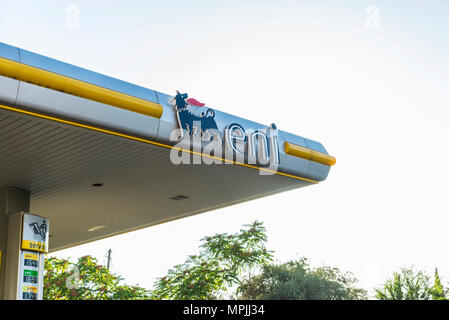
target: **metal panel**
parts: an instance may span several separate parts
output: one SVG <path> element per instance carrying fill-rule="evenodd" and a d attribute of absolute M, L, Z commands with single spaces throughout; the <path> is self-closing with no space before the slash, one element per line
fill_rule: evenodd
<path fill-rule="evenodd" d="M 281 130 L 279 130 L 279 153 L 281 161 L 279 166 L 279 170 L 293 174 L 299 175 L 308 178 L 312 178 L 309 174 L 309 163 L 310 161 L 288 155 L 285 152 L 284 143 L 287 141 L 294 142 L 294 143 L 302 146 L 306 146 L 305 139 L 301 137 L 297 136 Z"/>
<path fill-rule="evenodd" d="M 288 142 L 317 151 L 328 154 L 324 147 L 318 142 L 308 139 L 280 130 L 279 141 L 281 164 L 279 168 L 281 171 L 302 176 L 311 179 L 322 181 L 326 179 L 329 173 L 330 167 L 322 164 L 285 154 L 284 142 Z"/>
<path fill-rule="evenodd" d="M 229 124 L 236 123 L 240 124 L 245 130 L 256 130 L 265 129 L 269 126 L 252 121 L 239 117 L 232 115 L 228 113 L 213 109 L 215 110 L 216 117 L 215 115 L 215 117 L 217 124 L 218 129 L 222 132 L 224 131 L 224 130 Z"/>
<path fill-rule="evenodd" d="M 16 105 L 38 112 L 59 117 L 65 119 L 115 130 L 143 137 L 150 138 L 156 137 L 159 124 L 158 119 L 137 113 L 121 109 L 93 101 L 23 82 L 20 85 Z"/>
<path fill-rule="evenodd" d="M 311 179 L 316 179 L 314 180 L 322 181 L 326 179 L 328 175 L 330 170 L 330 166 L 329 166 L 312 161 L 308 161 L 310 162 L 308 170 Z"/>
<path fill-rule="evenodd" d="M 50 115 L 109 129 L 127 133 L 146 138 L 154 138 L 163 143 L 176 144 L 169 139 L 172 132 L 178 125 L 174 108 L 168 102 L 171 96 L 140 87 L 87 70 L 18 48 L 21 62 L 32 66 L 128 94 L 141 98 L 162 103 L 164 112 L 160 121 L 124 110 L 118 110 L 102 104 L 75 97 L 62 93 L 42 88 L 26 83 L 22 83 L 22 88 L 19 87 L 19 96 L 17 102 L 19 106 Z M 287 157 L 283 149 L 283 143 L 286 141 L 327 154 L 327 152 L 321 143 L 284 132 L 279 130 L 280 162 L 279 169 L 284 172 L 293 173 L 306 177 L 310 177 L 309 172 L 303 172 L 305 165 L 301 165 L 297 168 L 289 166 L 297 161 L 286 161 Z M 237 123 L 247 130 L 265 130 L 268 126 L 222 112 L 214 109 L 214 120 L 219 131 L 223 133 L 226 127 L 232 123 Z M 4 51 L 4 55 L 14 58 L 14 47 L 4 45 L 0 47 L 0 52 Z M 192 108 L 196 112 L 205 114 L 210 106 L 205 106 L 201 108 Z M 11 95 L 3 97 L 5 103 L 10 104 L 15 103 Z M 318 170 L 313 176 L 321 176 L 322 170 Z"/>
<path fill-rule="evenodd" d="M 284 146 L 285 141 L 293 142 L 306 148 L 310 145 L 313 149 L 322 152 L 326 150 L 320 143 L 295 135 L 279 130 L 278 135 L 280 164 L 277 170 L 281 172 L 285 172 L 303 177 L 320 181 L 324 180 L 328 173 L 329 169 L 324 169 L 320 166 L 309 167 L 309 161 L 290 156 L 285 153 Z M 173 106 L 167 102 L 173 97 L 158 92 L 158 97 L 161 103 L 164 107 L 164 112 L 159 129 L 158 136 L 158 140 L 167 141 L 174 145 L 174 142 L 170 142 L 169 139 L 171 132 L 178 127 L 176 117 L 176 113 Z M 258 130 L 265 130 L 269 126 L 231 115 L 227 113 L 215 110 L 215 120 L 219 131 L 223 133 L 228 125 L 233 123 L 237 123 L 243 127 L 247 132 Z M 193 111 L 199 114 L 206 112 L 208 106 L 198 108 L 194 108 Z"/>
<path fill-rule="evenodd" d="M 20 55 L 22 63 L 42 69 L 62 75 L 106 88 L 143 99 L 158 103 L 156 93 L 152 90 L 117 79 L 66 63 L 43 56 L 26 50 L 20 49 Z"/>
<path fill-rule="evenodd" d="M 325 154 L 329 154 L 328 153 L 322 144 L 316 141 L 309 139 L 306 138 L 305 140 L 308 148 L 309 148 L 316 151 L 321 152 Z"/>
<path fill-rule="evenodd" d="M 4 43 L 0 42 L 0 57 L 1 57 L 18 62 L 20 62 L 20 58 L 19 49 L 15 47 L 8 45 Z"/>
<path fill-rule="evenodd" d="M 10 105 L 14 105 L 16 101 L 17 94 L 19 86 L 19 81 L 7 77 L 1 76 L 0 77 L 0 102 L 6 104 Z"/>
<path fill-rule="evenodd" d="M 176 118 L 176 112 L 173 106 L 169 104 L 169 100 L 174 97 L 160 92 L 156 92 L 158 99 L 159 103 L 163 106 L 163 113 L 160 119 L 158 132 L 157 137 L 160 141 L 171 144 L 175 144 L 170 140 L 170 136 L 172 131 L 178 128 L 178 124 Z"/>
<path fill-rule="evenodd" d="M 313 174 L 310 170 L 310 165 L 311 161 L 296 157 L 294 157 L 289 155 L 285 155 L 283 164 L 281 162 L 280 170 L 291 173 L 292 174 L 300 175 L 310 179 L 316 179 L 317 181 L 321 181 L 322 179 Z"/>
<path fill-rule="evenodd" d="M 292 134 L 288 132 L 282 130 L 278 130 L 281 134 L 283 140 L 282 143 L 283 146 L 284 142 L 288 142 L 304 147 L 308 147 L 307 142 L 306 144 L 306 139 L 300 136 Z M 282 152 L 285 152 L 283 148 L 282 147 Z"/>

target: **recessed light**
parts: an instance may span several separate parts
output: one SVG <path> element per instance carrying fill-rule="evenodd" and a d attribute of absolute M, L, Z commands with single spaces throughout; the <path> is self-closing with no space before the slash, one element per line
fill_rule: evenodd
<path fill-rule="evenodd" d="M 90 228 L 89 230 L 88 228 L 88 232 L 91 232 L 96 231 L 105 227 L 107 226 L 101 225 L 97 226 L 95 226 Z"/>
<path fill-rule="evenodd" d="M 175 201 L 183 200 L 188 198 L 188 196 L 182 195 L 177 195 L 169 198 L 172 200 L 177 200 Z"/>

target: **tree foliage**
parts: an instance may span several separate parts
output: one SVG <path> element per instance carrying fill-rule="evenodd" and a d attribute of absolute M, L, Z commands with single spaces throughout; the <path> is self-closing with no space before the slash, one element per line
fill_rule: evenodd
<path fill-rule="evenodd" d="M 184 264 L 177 265 L 168 271 L 167 275 L 157 279 L 152 294 L 152 298 L 157 299 L 192 300 L 217 299 L 231 286 L 240 284 L 242 274 L 253 268 L 266 264 L 272 260 L 272 253 L 266 249 L 265 244 L 267 239 L 264 226 L 261 222 L 254 222 L 235 234 L 223 233 L 205 237 L 201 239 L 200 254 L 189 256 Z"/>
<path fill-rule="evenodd" d="M 437 269 L 435 272 L 435 277 L 434 284 L 432 285 L 430 276 L 421 270 L 417 270 L 413 267 L 402 267 L 399 272 L 394 272 L 392 278 L 387 279 L 381 289 L 375 289 L 376 293 L 376 298 L 382 300 L 438 300 L 445 299 L 447 292 L 443 287 Z"/>
<path fill-rule="evenodd" d="M 45 261 L 44 284 L 44 300 L 119 300 L 142 299 L 173 300 L 189 300 L 222 299 L 231 288 L 236 290 L 228 298 L 251 300 L 346 300 L 367 299 L 367 290 L 357 287 L 358 280 L 349 272 L 342 272 L 338 268 L 326 266 L 312 268 L 306 258 L 279 264 L 273 264 L 273 252 L 266 249 L 267 236 L 262 222 L 255 221 L 234 234 L 223 233 L 201 238 L 200 254 L 188 256 L 185 262 L 170 269 L 165 276 L 157 279 L 151 292 L 143 288 L 121 284 L 122 278 L 113 274 L 106 268 L 98 264 L 96 259 L 88 255 L 80 258 L 75 264 L 67 260 L 49 257 Z M 435 269 L 434 281 L 424 272 L 411 267 L 400 269 L 379 288 L 375 289 L 375 298 L 383 300 L 446 300 L 449 292 L 443 285 L 437 269 Z"/>
<path fill-rule="evenodd" d="M 149 297 L 150 292 L 143 288 L 121 284 L 122 278 L 110 273 L 108 269 L 98 264 L 96 259 L 88 255 L 79 258 L 77 262 L 73 263 L 67 260 L 54 257 L 48 257 L 45 261 L 44 283 L 43 298 L 46 300 L 124 300 L 145 299 Z"/>
<path fill-rule="evenodd" d="M 434 283 L 431 289 L 431 293 L 433 301 L 434 300 L 445 300 L 447 299 L 446 296 L 448 292 L 449 291 L 445 290 L 441 282 L 441 281 L 437 268 L 435 268 Z"/>
<path fill-rule="evenodd" d="M 343 300 L 366 299 L 367 295 L 366 290 L 354 286 L 357 281 L 349 272 L 343 273 L 337 268 L 325 266 L 317 268 L 311 268 L 306 258 L 302 258 L 296 261 L 292 261 L 282 264 L 268 264 L 263 266 L 261 274 L 253 277 L 247 281 L 240 287 L 239 296 L 242 299 L 247 299 L 256 300 L 260 299 L 267 300 Z"/>

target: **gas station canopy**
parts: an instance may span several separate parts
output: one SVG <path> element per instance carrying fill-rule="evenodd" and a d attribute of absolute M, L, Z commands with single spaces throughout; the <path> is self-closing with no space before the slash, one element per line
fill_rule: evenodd
<path fill-rule="evenodd" d="M 326 179 L 335 158 L 329 155 L 321 143 L 277 129 L 275 125 L 263 125 L 213 109 L 181 92 L 173 96 L 135 85 L 14 47 L 0 43 L 0 188 L 11 187 L 30 191 L 30 212 L 48 218 L 51 223 L 49 250 L 53 251 L 92 241 L 269 195 L 317 183 Z M 182 147 L 171 134 L 178 129 L 183 129 L 188 137 L 200 134 L 203 138 L 200 150 Z M 232 153 L 232 159 L 205 151 L 204 144 L 217 140 Z M 181 148 L 190 158 L 190 163 L 172 161 L 181 158 Z M 247 162 L 251 153 L 256 155 L 256 162 Z M 195 156 L 205 159 L 195 162 Z M 239 161 L 238 152 L 244 159 Z"/>

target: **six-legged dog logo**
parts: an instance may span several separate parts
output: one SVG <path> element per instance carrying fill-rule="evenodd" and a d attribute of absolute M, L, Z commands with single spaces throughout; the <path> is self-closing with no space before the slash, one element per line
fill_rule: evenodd
<path fill-rule="evenodd" d="M 34 222 L 28 225 L 33 229 L 34 234 L 40 236 L 44 242 L 46 240 L 47 228 L 47 226 L 45 220 L 44 220 L 42 224 L 39 226 L 40 225 L 36 222 Z"/>
<path fill-rule="evenodd" d="M 194 136 L 200 134 L 203 136 L 208 136 L 211 140 L 214 139 L 214 135 L 220 136 L 215 119 L 215 110 L 204 106 L 206 105 L 192 98 L 188 98 L 188 94 L 176 91 L 176 96 L 169 102 L 175 107 L 179 129 L 181 129 L 181 139 L 186 134 L 190 136 Z"/>
<path fill-rule="evenodd" d="M 279 149 L 277 127 L 273 124 L 267 128 L 252 129 L 250 124 L 228 123 L 229 119 L 219 114 L 216 120 L 216 112 L 195 99 L 189 98 L 187 93 L 176 91 L 176 95 L 168 101 L 175 108 L 178 129 L 172 131 L 170 140 L 178 142 L 170 154 L 170 158 L 173 164 L 191 164 L 190 157 L 187 152 L 178 153 L 180 149 L 192 151 L 193 164 L 201 164 L 240 163 L 257 164 L 265 167 L 260 174 L 272 174 L 277 171 L 279 163 Z"/>

